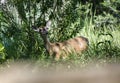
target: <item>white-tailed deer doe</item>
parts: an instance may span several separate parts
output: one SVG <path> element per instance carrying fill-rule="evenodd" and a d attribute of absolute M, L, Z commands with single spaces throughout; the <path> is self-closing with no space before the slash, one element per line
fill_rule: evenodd
<path fill-rule="evenodd" d="M 34 31 L 39 32 L 44 42 L 45 47 L 47 51 L 49 54 L 50 55 L 54 55 L 55 56 L 55 60 L 57 60 L 61 57 L 64 58 L 69 54 L 74 52 L 75 53 L 80 53 L 87 49 L 88 45 L 88 39 L 84 37 L 80 36 L 78 37 L 72 38 L 63 42 L 58 42 L 52 43 L 49 41 L 48 34 L 48 29 L 50 28 L 51 22 L 52 21 L 48 21 L 46 24 L 46 26 L 37 28 L 36 27 L 32 27 Z"/>

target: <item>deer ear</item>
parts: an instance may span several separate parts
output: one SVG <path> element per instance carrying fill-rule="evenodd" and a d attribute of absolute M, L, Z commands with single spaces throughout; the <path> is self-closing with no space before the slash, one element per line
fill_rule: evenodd
<path fill-rule="evenodd" d="M 50 19 L 46 24 L 46 27 L 44 28 L 50 28 L 51 24 L 51 23 Z"/>
<path fill-rule="evenodd" d="M 32 29 L 37 32 L 39 32 L 39 28 L 37 28 L 34 26 L 32 26 Z"/>

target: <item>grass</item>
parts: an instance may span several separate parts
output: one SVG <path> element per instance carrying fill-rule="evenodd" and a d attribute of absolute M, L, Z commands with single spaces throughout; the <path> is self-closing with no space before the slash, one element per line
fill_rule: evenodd
<path fill-rule="evenodd" d="M 62 59 L 58 61 L 53 61 L 55 60 L 51 58 L 47 58 L 46 53 L 44 50 L 41 54 L 42 55 L 30 55 L 32 56 L 30 60 L 27 61 L 31 63 L 31 60 L 36 66 L 36 64 L 41 67 L 46 68 L 54 67 L 58 67 L 59 70 L 60 67 L 64 67 L 69 69 L 70 67 L 70 69 L 78 67 L 82 67 L 82 68 L 94 63 L 96 65 L 98 65 L 110 63 L 119 63 L 120 59 L 120 33 L 119 35 L 120 31 L 118 29 L 114 30 L 110 30 L 106 28 L 108 27 L 104 27 L 104 32 L 101 32 L 101 30 L 95 30 L 93 24 L 90 22 L 86 21 L 85 24 L 84 28 L 79 31 L 80 32 L 76 35 L 79 36 L 84 36 L 88 38 L 89 42 L 89 46 L 88 50 L 81 55 L 79 56 L 75 54 L 71 54 L 66 60 L 62 60 Z M 20 59 L 14 60 L 8 59 L 6 62 L 6 64 L 8 64 L 12 62 L 15 62 Z M 26 59 L 23 59 L 22 61 L 24 62 L 24 60 L 26 61 Z M 102 26 L 101 28 L 103 28 Z"/>
<path fill-rule="evenodd" d="M 60 41 L 66 39 L 68 34 L 68 36 L 72 34 L 69 32 L 73 32 L 74 29 L 76 29 L 75 25 L 80 25 L 79 29 L 78 30 L 76 36 L 83 36 L 88 38 L 89 42 L 89 47 L 87 51 L 82 54 L 83 55 L 77 56 L 76 54 L 72 54 L 65 60 L 54 61 L 52 58 L 47 58 L 45 50 L 43 45 L 43 42 L 41 42 L 41 38 L 37 33 L 32 36 L 33 38 L 35 35 L 35 45 L 33 41 L 33 44 L 34 46 L 31 45 L 31 43 L 32 42 L 27 39 L 26 39 L 28 35 L 24 35 L 22 33 L 19 35 L 18 36 L 19 36 L 21 40 L 21 42 L 19 42 L 19 38 L 18 40 L 16 35 L 15 38 L 17 39 L 12 43 L 11 47 L 9 46 L 5 46 L 10 49 L 6 50 L 6 47 L 5 49 L 6 53 L 5 51 L 4 54 L 8 53 L 8 56 L 6 57 L 10 57 L 6 60 L 5 61 L 6 64 L 8 64 L 11 62 L 12 62 L 16 61 L 20 59 L 21 61 L 21 58 L 19 58 L 20 57 L 23 55 L 23 57 L 29 57 L 28 59 L 39 66 L 40 63 L 41 67 L 49 67 L 55 65 L 60 65 L 67 64 L 72 67 L 73 66 L 85 67 L 87 65 L 93 63 L 98 63 L 102 64 L 109 63 L 119 63 L 120 57 L 120 29 L 119 31 L 120 25 L 118 24 L 114 25 L 114 21 L 113 20 L 113 24 L 108 25 L 102 22 L 105 20 L 105 19 L 102 15 L 95 18 L 92 15 L 91 17 L 86 14 L 84 21 L 80 21 L 84 19 L 81 19 L 79 16 L 78 19 L 72 24 L 70 25 L 72 26 L 68 28 L 64 27 L 67 33 L 63 36 L 63 34 L 57 33 L 59 30 L 57 32 L 57 28 L 54 28 L 50 30 L 54 32 L 50 34 L 50 39 L 52 39 Z M 111 22 L 112 21 L 110 15 L 106 15 L 106 17 L 110 18 Z M 58 40 L 60 39 L 58 37 L 59 35 L 63 37 L 62 39 Z M 22 58 L 23 59 L 23 63 L 25 59 L 26 62 L 26 58 Z M 97 22 L 101 25 L 99 25 L 95 22 Z M 28 40 L 29 41 L 30 44 L 28 44 Z M 30 51 L 29 48 L 29 47 L 31 47 Z M 11 58 L 11 56 L 14 55 L 12 58 Z M 23 38 L 22 40 L 21 38 L 21 36 Z M 24 37 L 26 38 L 24 39 L 23 37 Z M 14 47 L 15 51 L 13 49 Z M 74 32 L 73 35 L 74 37 Z M 25 55 L 28 54 L 30 55 Z M 103 21 L 101 21 L 102 19 Z M 16 28 L 18 28 L 17 26 Z M 26 33 L 25 31 L 24 33 Z M 7 39 L 9 40 L 9 38 Z M 7 42 L 9 43 L 11 42 Z M 18 46 L 18 48 L 16 47 Z M 15 55 L 15 59 L 14 57 Z M 96 20 L 98 21 L 95 21 Z M 53 34 L 54 33 L 56 34 Z M 16 49 L 17 48 L 17 51 Z M 30 52 L 31 51 L 33 52 Z"/>

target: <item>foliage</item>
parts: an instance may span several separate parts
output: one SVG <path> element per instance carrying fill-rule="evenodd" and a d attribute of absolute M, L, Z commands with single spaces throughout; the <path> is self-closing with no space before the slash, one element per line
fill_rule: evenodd
<path fill-rule="evenodd" d="M 4 50 L 5 50 L 3 45 L 0 43 L 0 59 L 1 61 L 5 59 L 5 54 Z"/>
<path fill-rule="evenodd" d="M 78 0 L 8 0 L 7 2 L 0 5 L 0 39 L 1 41 L 0 52 L 4 58 L 1 58 L 6 60 L 13 59 L 11 60 L 24 59 L 36 59 L 38 60 L 45 59 L 47 54 L 46 53 L 44 47 L 43 42 L 40 36 L 32 30 L 31 26 L 34 25 L 38 27 L 42 25 L 45 25 L 45 23 L 48 19 L 52 20 L 52 27 L 50 30 L 49 36 L 51 41 L 54 42 L 59 41 L 63 41 L 78 35 L 82 35 L 88 38 L 90 43 L 89 49 L 88 50 L 83 56 L 88 59 L 91 57 L 91 59 L 94 57 L 98 58 L 105 57 L 118 57 L 120 53 L 120 43 L 119 45 L 120 40 L 119 35 L 120 37 L 119 31 L 120 33 L 120 19 L 119 21 L 120 15 L 120 1 L 118 0 L 97 0 L 96 2 L 93 0 L 84 0 L 86 1 Z M 2 47 L 6 51 L 1 51 L 3 50 Z"/>

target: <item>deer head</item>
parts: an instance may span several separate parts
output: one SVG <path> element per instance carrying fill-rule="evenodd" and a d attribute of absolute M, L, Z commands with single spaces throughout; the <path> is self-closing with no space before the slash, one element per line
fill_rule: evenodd
<path fill-rule="evenodd" d="M 48 37 L 48 32 L 51 25 L 51 21 L 48 21 L 45 26 L 44 26 L 37 28 L 33 26 L 32 27 L 34 31 L 39 32 L 45 43 L 48 42 L 48 38 L 47 35 Z"/>
<path fill-rule="evenodd" d="M 40 33 L 42 37 L 43 36 L 46 36 L 48 33 L 49 27 L 50 29 L 51 21 L 48 21 L 46 24 L 46 26 L 43 26 L 38 28 L 34 26 L 32 26 L 33 30 Z"/>

